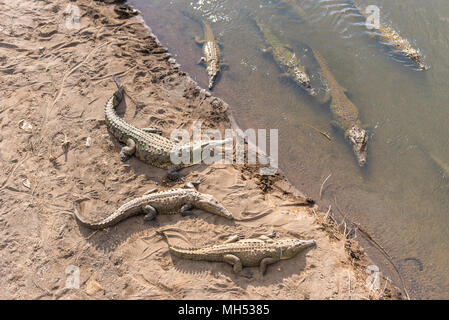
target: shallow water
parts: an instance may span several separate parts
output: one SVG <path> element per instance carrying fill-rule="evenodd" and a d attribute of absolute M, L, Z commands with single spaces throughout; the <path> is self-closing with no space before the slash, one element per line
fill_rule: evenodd
<path fill-rule="evenodd" d="M 180 0 L 176 1 L 146 0 L 128 1 L 141 11 L 148 25 L 175 57 L 185 71 L 207 89 L 207 78 L 205 68 L 196 64 L 201 55 L 201 48 L 193 42 L 193 35 L 202 36 L 202 26 L 190 18 L 190 14 L 208 21 L 222 45 L 222 58 L 229 68 L 221 73 L 213 92 L 230 104 L 239 125 L 244 128 L 279 128 L 279 165 L 293 184 L 308 195 L 318 200 L 321 183 L 328 175 L 332 174 L 323 191 L 323 198 L 319 203 L 324 210 L 331 204 L 335 216 L 344 215 L 351 220 L 360 223 L 391 256 L 404 278 L 410 294 L 415 298 L 449 298 L 449 180 L 428 155 L 429 150 L 449 165 L 449 107 L 448 72 L 449 32 L 449 2 L 445 0 L 412 0 L 355 0 L 360 6 L 377 5 L 380 9 L 380 21 L 391 26 L 423 52 L 429 71 L 417 71 L 412 63 L 368 36 L 364 19 L 349 2 L 342 0 L 296 0 L 306 14 L 306 19 L 301 19 L 294 10 L 277 6 L 283 1 Z M 280 71 L 272 58 L 259 49 L 266 46 L 261 34 L 251 19 L 251 14 L 260 17 L 285 43 L 289 43 L 310 71 L 314 84 L 321 85 L 317 64 L 311 57 L 309 47 L 318 50 L 327 61 L 332 72 L 341 85 L 348 90 L 351 99 L 359 109 L 362 122 L 372 128 L 366 168 L 359 168 L 350 147 L 341 134 L 330 126 L 331 115 L 328 106 L 318 103 L 292 82 L 280 79 Z M 309 126 L 331 133 L 331 142 Z M 422 263 L 422 271 L 416 262 L 408 257 L 418 258 Z"/>

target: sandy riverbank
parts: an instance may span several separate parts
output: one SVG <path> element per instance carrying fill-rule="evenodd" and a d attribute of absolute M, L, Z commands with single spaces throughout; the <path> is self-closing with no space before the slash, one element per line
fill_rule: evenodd
<path fill-rule="evenodd" d="M 167 137 L 174 128 L 190 129 L 194 120 L 201 120 L 204 128 L 226 129 L 231 126 L 227 104 L 198 87 L 179 67 L 137 16 L 130 17 L 113 5 L 89 0 L 73 1 L 81 15 L 79 28 L 67 28 L 66 0 L 26 1 L 0 0 L 0 9 L 6 18 L 0 21 L 0 127 L 0 230 L 1 234 L 0 283 L 3 289 L 0 298 L 129 299 L 356 299 L 398 298 L 397 291 L 382 281 L 379 292 L 369 291 L 365 285 L 367 259 L 354 241 L 347 240 L 319 210 L 309 205 L 305 198 L 290 185 L 281 174 L 268 177 L 259 177 L 257 167 L 230 165 L 195 166 L 182 171 L 187 180 L 205 179 L 199 190 L 213 195 L 237 217 L 247 217 L 272 209 L 265 217 L 250 222 L 231 222 L 200 211 L 197 218 L 184 218 L 179 215 L 158 217 L 159 227 L 143 221 L 142 216 L 131 218 L 107 230 L 94 232 L 79 225 L 73 217 L 73 201 L 83 198 L 82 214 L 92 219 L 105 216 L 125 202 L 154 188 L 165 189 L 182 185 L 164 182 L 164 170 L 151 167 L 134 158 L 123 164 L 119 158 L 120 144 L 108 133 L 104 122 L 103 105 L 115 90 L 111 75 L 118 74 L 131 97 L 122 113 L 125 120 L 139 127 L 158 127 Z M 167 246 L 155 232 L 159 228 L 177 229 L 196 246 L 218 243 L 231 234 L 239 233 L 248 237 L 275 231 L 279 237 L 291 236 L 317 240 L 317 246 L 291 259 L 270 266 L 264 278 L 253 267 L 242 275 L 235 275 L 228 264 L 181 260 L 168 254 Z M 70 266 L 79 267 L 81 284 L 79 290 L 66 288 L 66 269 Z"/>

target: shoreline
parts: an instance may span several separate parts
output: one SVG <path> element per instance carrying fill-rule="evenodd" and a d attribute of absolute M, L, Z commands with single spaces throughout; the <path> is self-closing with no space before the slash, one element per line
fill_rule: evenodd
<path fill-rule="evenodd" d="M 124 119 L 140 127 L 151 125 L 161 127 L 165 136 L 174 128 L 189 128 L 192 120 L 201 119 L 206 126 L 222 130 L 233 126 L 232 110 L 224 101 L 211 95 L 183 72 L 140 16 L 119 19 L 113 5 L 87 0 L 74 2 L 81 10 L 80 31 L 66 30 L 59 23 L 54 29 L 54 22 L 63 18 L 66 2 L 54 0 L 45 4 L 32 4 L 31 11 L 41 13 L 49 22 L 39 25 L 29 38 L 22 40 L 18 34 L 0 35 L 1 67 L 10 90 L 3 93 L 4 106 L 0 111 L 3 136 L 16 139 L 0 139 L 3 164 L 0 189 L 3 210 L 1 217 L 7 227 L 3 228 L 5 242 L 21 244 L 2 247 L 1 271 L 8 275 L 1 282 L 6 291 L 2 296 L 6 298 L 57 298 L 82 299 L 86 298 L 197 299 L 207 298 L 250 299 L 354 299 L 399 298 L 399 291 L 384 281 L 383 297 L 368 291 L 365 286 L 365 268 L 370 262 L 354 240 L 348 240 L 318 207 L 291 206 L 295 203 L 307 201 L 300 191 L 290 184 L 280 169 L 276 175 L 264 179 L 256 173 L 257 167 L 230 165 L 197 166 L 182 170 L 186 178 L 207 177 L 200 190 L 215 196 L 235 213 L 244 211 L 248 217 L 269 208 L 275 208 L 268 216 L 254 222 L 231 224 L 202 213 L 195 220 L 176 217 L 157 217 L 161 226 L 186 230 L 187 238 L 199 245 L 220 241 L 223 233 L 239 232 L 249 236 L 274 230 L 280 235 L 294 234 L 302 237 L 317 238 L 318 247 L 294 258 L 271 266 L 263 279 L 255 273 L 248 278 L 232 274 L 230 267 L 226 265 L 181 260 L 170 256 L 165 245 L 154 236 L 154 228 L 138 217 L 129 219 L 107 231 L 93 232 L 81 227 L 75 222 L 71 208 L 74 199 L 89 197 L 83 214 L 113 210 L 126 199 L 136 197 L 154 186 L 168 188 L 176 185 L 164 185 L 163 170 L 151 168 L 134 158 L 123 165 L 118 159 L 119 143 L 108 134 L 104 125 L 103 104 L 114 91 L 109 75 L 118 73 L 136 101 L 128 101 Z M 66 266 L 80 266 L 82 287 L 76 291 L 64 288 Z M 70 140 L 70 148 L 66 156 L 57 157 L 57 167 L 49 162 L 48 154 L 56 156 L 62 151 L 60 144 L 61 139 Z M 20 22 L 30 30 L 33 26 L 28 12 Z M 13 260 L 21 272 L 6 270 Z M 31 217 L 30 223 L 23 223 L 23 211 Z M 22 120 L 31 125 L 17 128 L 17 123 Z M 87 138 L 93 139 L 91 146 L 86 146 Z M 195 276 L 195 272 L 202 273 L 199 281 Z M 6 13 L 10 11 L 7 6 L 1 5 Z M 26 79 L 20 79 L 20 74 L 27 74 Z M 21 206 L 24 202 L 29 204 L 24 210 Z M 16 56 L 7 56 L 14 49 Z"/>

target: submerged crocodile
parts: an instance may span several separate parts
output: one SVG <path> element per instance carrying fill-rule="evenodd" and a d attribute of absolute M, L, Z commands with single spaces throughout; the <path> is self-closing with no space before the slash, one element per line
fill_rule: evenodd
<path fill-rule="evenodd" d="M 205 63 L 209 82 L 208 86 L 211 90 L 213 86 L 218 74 L 220 71 L 220 50 L 217 42 L 214 37 L 212 30 L 209 24 L 202 20 L 203 29 L 204 33 L 204 40 L 200 40 L 197 36 L 195 40 L 198 44 L 202 44 L 202 51 L 203 55 L 198 63 Z"/>
<path fill-rule="evenodd" d="M 296 13 L 301 19 L 306 21 L 307 19 L 307 15 L 303 8 L 302 7 L 298 5 L 296 0 L 283 0 L 283 1 L 280 5 L 276 6 L 281 9 L 286 8 L 290 9 Z"/>
<path fill-rule="evenodd" d="M 116 211 L 107 217 L 97 222 L 87 222 L 82 218 L 77 209 L 76 202 L 74 205 L 75 216 L 80 223 L 85 226 L 92 229 L 101 229 L 109 227 L 129 217 L 143 213 L 145 214 L 144 219 L 147 221 L 155 219 L 158 214 L 163 215 L 180 213 L 182 215 L 193 215 L 191 208 L 197 208 L 229 219 L 233 219 L 232 214 L 216 200 L 213 196 L 196 191 L 194 186 L 200 182 L 190 182 L 183 188 L 179 188 L 166 191 L 157 192 L 157 190 L 152 190 L 143 196 L 132 200 L 119 207 Z"/>
<path fill-rule="evenodd" d="M 399 33 L 391 28 L 384 25 L 380 24 L 378 29 L 376 29 L 377 33 L 370 33 L 380 41 L 385 44 L 389 45 L 402 54 L 407 57 L 415 63 L 420 70 L 426 70 L 427 68 L 424 63 L 423 57 L 421 55 L 420 51 L 412 47 L 408 40 L 401 37 Z M 354 3 L 353 2 L 354 7 L 367 19 L 371 18 L 361 7 Z"/>
<path fill-rule="evenodd" d="M 344 131 L 345 138 L 348 139 L 352 146 L 358 162 L 360 166 L 365 165 L 366 161 L 367 151 L 368 135 L 365 129 L 363 129 L 359 117 L 358 109 L 347 97 L 344 90 L 335 79 L 323 57 L 315 50 L 312 50 L 316 60 L 319 64 L 321 68 L 321 73 L 324 78 L 328 88 L 328 94 L 331 100 L 330 108 L 333 118 L 332 124 Z"/>
<path fill-rule="evenodd" d="M 140 129 L 126 122 L 118 116 L 115 109 L 121 103 L 124 98 L 125 91 L 118 77 L 112 76 L 118 88 L 114 95 L 109 98 L 104 108 L 106 124 L 110 132 L 121 142 L 127 145 L 121 149 L 120 155 L 121 161 L 126 161 L 133 155 L 146 163 L 159 168 L 168 169 L 168 177 L 172 179 L 178 179 L 182 176 L 177 171 L 185 167 L 193 165 L 193 163 L 185 163 L 173 164 L 170 156 L 172 152 L 177 152 L 181 147 L 179 142 L 163 137 L 160 130 L 153 128 L 146 128 Z M 228 140 L 210 140 L 183 146 L 183 148 L 190 148 L 193 152 L 206 146 L 210 147 L 222 145 Z"/>
<path fill-rule="evenodd" d="M 440 169 L 446 178 L 449 178 L 449 164 L 444 162 L 438 157 L 432 153 L 429 153 L 429 155 L 432 160 Z"/>
<path fill-rule="evenodd" d="M 256 17 L 254 17 L 256 24 L 262 33 L 266 42 L 270 46 L 266 49 L 264 51 L 272 53 L 274 59 L 284 73 L 281 75 L 293 79 L 298 84 L 306 90 L 310 95 L 315 96 L 316 92 L 314 88 L 312 88 L 310 79 L 304 66 L 300 62 L 297 56 L 287 44 L 283 44 L 273 33 L 273 32 Z"/>
<path fill-rule="evenodd" d="M 193 260 L 198 260 L 216 262 L 225 262 L 231 264 L 235 273 L 239 273 L 243 267 L 259 267 L 261 274 L 265 274 L 267 266 L 281 260 L 292 258 L 303 250 L 316 244 L 315 240 L 282 239 L 278 240 L 274 240 L 265 235 L 255 239 L 244 239 L 239 235 L 234 235 L 222 244 L 201 248 L 186 248 L 170 245 L 167 237 L 164 232 L 159 232 L 168 243 L 170 251 L 175 255 L 181 258 Z"/>
<path fill-rule="evenodd" d="M 449 164 L 445 162 L 440 158 L 432 152 L 431 152 L 426 148 L 423 146 L 418 144 L 418 148 L 423 152 L 429 157 L 436 167 L 438 167 L 442 174 L 447 178 L 449 178 Z"/>

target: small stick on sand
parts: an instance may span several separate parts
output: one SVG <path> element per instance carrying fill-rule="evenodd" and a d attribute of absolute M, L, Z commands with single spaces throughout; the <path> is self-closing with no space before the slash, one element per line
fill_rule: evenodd
<path fill-rule="evenodd" d="M 329 207 L 324 219 L 326 222 L 331 211 L 331 205 L 329 205 Z"/>
<path fill-rule="evenodd" d="M 321 186 L 319 194 L 320 200 L 322 199 L 322 194 L 323 188 L 328 179 L 330 178 L 332 174 L 329 174 L 329 175 L 323 182 Z"/>

